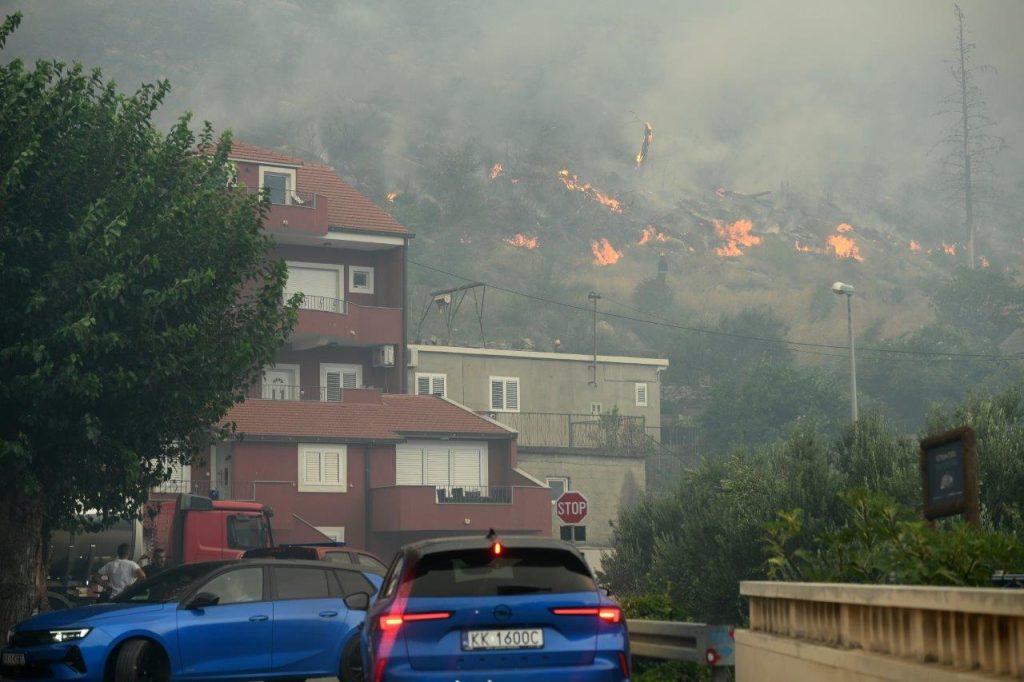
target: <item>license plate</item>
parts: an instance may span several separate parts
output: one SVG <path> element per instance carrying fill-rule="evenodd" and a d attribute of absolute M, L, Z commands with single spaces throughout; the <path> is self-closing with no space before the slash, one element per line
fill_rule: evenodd
<path fill-rule="evenodd" d="M 2 653 L 2 664 L 6 666 L 22 666 L 26 665 L 25 653 L 7 652 Z"/>
<path fill-rule="evenodd" d="M 526 628 L 522 629 L 484 630 L 477 630 L 465 631 L 463 639 L 463 650 L 533 649 L 543 648 L 544 644 L 543 630 L 539 628 Z"/>

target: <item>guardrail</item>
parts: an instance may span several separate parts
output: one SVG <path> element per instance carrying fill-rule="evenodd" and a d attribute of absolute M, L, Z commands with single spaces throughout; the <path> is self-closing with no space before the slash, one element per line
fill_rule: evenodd
<path fill-rule="evenodd" d="M 636 657 L 699 663 L 711 668 L 713 680 L 731 680 L 730 670 L 734 667 L 734 643 L 732 626 L 714 626 L 701 623 L 628 619 L 627 624 L 629 632 L 631 654 Z"/>

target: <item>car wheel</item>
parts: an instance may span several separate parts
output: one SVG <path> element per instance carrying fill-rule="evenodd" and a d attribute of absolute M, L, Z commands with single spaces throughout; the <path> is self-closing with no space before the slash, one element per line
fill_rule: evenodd
<path fill-rule="evenodd" d="M 360 642 L 360 637 L 357 635 L 350 639 L 344 648 L 342 654 L 339 678 L 342 682 L 364 682 L 365 677 Z"/>
<path fill-rule="evenodd" d="M 60 610 L 64 609 L 71 608 L 72 604 L 68 599 L 61 595 L 53 592 L 47 592 L 46 596 L 48 607 L 50 611 Z"/>
<path fill-rule="evenodd" d="M 121 646 L 117 655 L 114 678 L 118 682 L 169 682 L 170 678 L 169 663 L 163 651 L 156 645 L 146 640 L 136 639 L 128 641 Z"/>

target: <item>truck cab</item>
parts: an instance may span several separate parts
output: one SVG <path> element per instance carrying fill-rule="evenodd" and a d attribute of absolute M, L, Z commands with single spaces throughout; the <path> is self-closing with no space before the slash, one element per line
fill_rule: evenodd
<path fill-rule="evenodd" d="M 240 558 L 247 550 L 274 546 L 271 525 L 272 510 L 259 502 L 231 501 L 216 501 L 190 494 L 181 494 L 171 505 L 161 504 L 157 512 L 157 518 L 162 515 L 172 515 L 170 533 L 156 533 L 156 546 L 163 546 L 167 555 L 168 562 L 172 564 Z M 168 539 L 160 543 L 160 535 Z"/>

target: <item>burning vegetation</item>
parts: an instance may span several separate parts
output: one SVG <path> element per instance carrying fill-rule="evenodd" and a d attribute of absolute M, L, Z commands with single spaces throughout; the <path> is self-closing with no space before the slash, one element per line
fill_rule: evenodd
<path fill-rule="evenodd" d="M 494 180 L 498 177 L 504 172 L 504 166 L 500 163 L 494 163 L 489 172 L 490 180 Z"/>
<path fill-rule="evenodd" d="M 751 234 L 753 223 L 746 219 L 741 219 L 727 225 L 718 220 L 714 220 L 714 228 L 717 235 L 725 242 L 724 246 L 715 248 L 715 253 L 720 256 L 727 257 L 742 256 L 744 252 L 738 247 L 750 247 L 762 243 L 762 238 Z"/>
<path fill-rule="evenodd" d="M 623 208 L 622 203 L 618 200 L 602 192 L 594 187 L 589 183 L 581 183 L 577 175 L 571 174 L 567 169 L 563 169 L 556 174 L 559 179 L 565 186 L 568 190 L 581 192 L 606 207 L 614 213 L 623 213 Z"/>
<path fill-rule="evenodd" d="M 535 250 L 539 245 L 537 236 L 529 237 L 521 233 L 517 233 L 511 238 L 505 238 L 503 241 L 508 245 L 517 248 L 524 248 L 530 250 Z"/>
<path fill-rule="evenodd" d="M 942 244 L 942 248 L 945 253 L 949 255 L 956 255 L 957 251 L 957 246 L 955 243 L 951 244 L 946 244 L 944 241 Z"/>
<path fill-rule="evenodd" d="M 909 244 L 909 248 L 911 252 L 920 252 L 921 248 L 920 243 L 915 240 L 910 240 Z"/>
<path fill-rule="evenodd" d="M 668 242 L 668 236 L 660 231 L 652 224 L 649 224 L 642 230 L 640 238 L 637 244 L 642 245 L 653 242 Z"/>
<path fill-rule="evenodd" d="M 622 258 L 622 252 L 615 249 L 610 243 L 608 239 L 603 237 L 591 243 L 591 247 L 593 258 L 593 264 L 600 266 L 605 266 L 617 263 Z"/>
<path fill-rule="evenodd" d="M 399 191 L 391 191 L 386 194 L 385 199 L 390 203 L 394 203 L 399 195 Z"/>
<path fill-rule="evenodd" d="M 642 145 L 640 152 L 636 155 L 635 160 L 636 167 L 639 168 L 646 160 L 649 154 L 651 144 L 653 140 L 653 128 L 649 122 L 644 122 L 644 135 Z"/>

